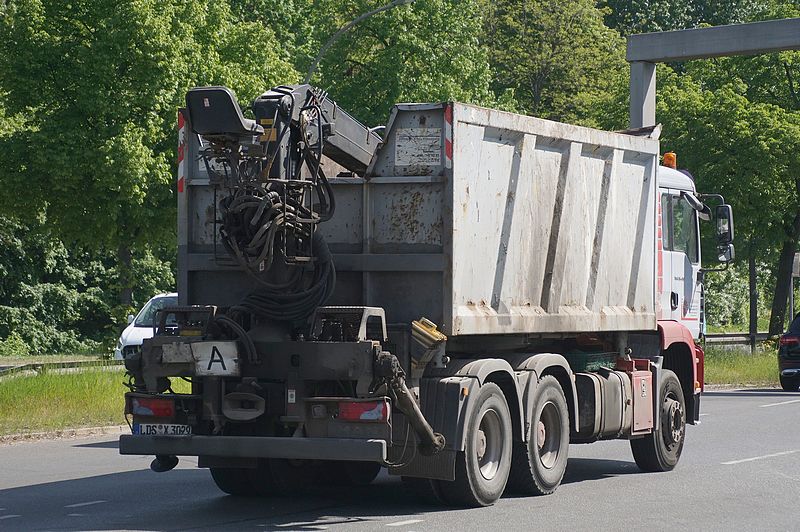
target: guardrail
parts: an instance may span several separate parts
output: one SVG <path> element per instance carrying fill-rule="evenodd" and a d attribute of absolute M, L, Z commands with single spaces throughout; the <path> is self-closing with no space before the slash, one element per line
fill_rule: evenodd
<path fill-rule="evenodd" d="M 114 366 L 122 365 L 124 362 L 120 360 L 91 360 L 87 361 L 58 362 L 38 363 L 32 363 L 2 368 L 0 368 L 0 378 L 29 371 L 33 371 L 37 373 L 45 373 L 50 370 L 55 370 L 79 368 Z"/>
<path fill-rule="evenodd" d="M 705 335 L 705 344 L 708 345 L 728 347 L 729 346 L 749 346 L 751 342 L 751 338 L 749 333 L 713 333 Z M 756 333 L 756 342 L 761 342 L 767 340 L 770 335 L 766 332 Z"/>

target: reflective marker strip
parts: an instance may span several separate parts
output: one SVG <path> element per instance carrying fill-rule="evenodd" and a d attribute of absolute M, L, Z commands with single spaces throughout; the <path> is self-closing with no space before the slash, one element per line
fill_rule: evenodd
<path fill-rule="evenodd" d="M 444 115 L 445 123 L 445 168 L 452 168 L 453 148 L 453 108 L 452 104 L 446 104 Z"/>
<path fill-rule="evenodd" d="M 185 135 L 185 120 L 183 114 L 179 110 L 178 115 L 178 135 L 179 139 L 178 146 L 178 174 L 177 189 L 178 193 L 183 193 L 185 188 L 185 152 L 186 148 Z"/>

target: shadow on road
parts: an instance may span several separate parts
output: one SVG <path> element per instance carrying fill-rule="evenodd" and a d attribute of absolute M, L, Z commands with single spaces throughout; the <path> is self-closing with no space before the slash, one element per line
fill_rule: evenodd
<path fill-rule="evenodd" d="M 384 473 L 371 485 L 363 487 L 317 487 L 299 496 L 238 498 L 226 495 L 216 488 L 207 469 L 178 469 L 161 475 L 147 470 L 123 472 L 0 490 L 0 499 L 6 511 L 21 516 L 15 523 L 25 529 L 107 530 L 112 529 L 141 530 L 225 529 L 234 530 L 256 526 L 263 530 L 319 530 L 320 526 L 384 520 L 386 516 L 413 516 L 425 512 L 454 510 L 435 506 L 421 501 L 395 477 L 390 477 Z M 80 447 L 101 447 L 96 444 L 87 444 Z"/>
<path fill-rule="evenodd" d="M 96 448 L 113 449 L 117 449 L 119 443 L 117 439 L 107 441 L 81 444 L 77 444 L 72 447 L 80 448 Z"/>
<path fill-rule="evenodd" d="M 632 462 L 613 460 L 578 458 L 570 458 L 562 484 L 567 484 L 589 480 L 597 480 L 624 475 L 642 473 L 642 471 Z"/>
<path fill-rule="evenodd" d="M 342 525 L 371 522 L 378 528 L 386 518 L 412 517 L 431 512 L 468 512 L 473 510 L 443 507 L 421 498 L 398 479 L 383 472 L 373 484 L 363 487 L 315 487 L 300 496 L 265 498 L 239 498 L 225 495 L 216 488 L 207 470 L 186 468 L 160 474 L 145 470 L 123 472 L 0 490 L 0 497 L 6 510 L 25 517 L 17 523 L 28 529 L 104 530 L 111 529 L 146 530 L 168 530 L 193 528 L 234 530 L 255 526 L 268 530 L 317 530 L 324 526 Z M 571 458 L 563 483 L 567 484 L 587 480 L 598 480 L 639 472 L 634 463 L 612 460 Z M 88 450 L 114 448 L 117 444 L 116 440 L 75 445 Z"/>

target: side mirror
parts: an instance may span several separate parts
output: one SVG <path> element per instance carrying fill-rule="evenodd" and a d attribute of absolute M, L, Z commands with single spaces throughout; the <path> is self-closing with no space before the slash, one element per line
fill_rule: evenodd
<path fill-rule="evenodd" d="M 732 209 L 730 205 L 726 204 L 716 206 L 715 211 L 717 239 L 720 249 L 732 243 L 734 239 L 734 230 Z"/>
<path fill-rule="evenodd" d="M 127 317 L 127 324 L 129 325 L 134 321 L 135 317 L 134 315 L 130 314 Z"/>
<path fill-rule="evenodd" d="M 721 245 L 718 249 L 718 261 L 724 263 L 729 263 L 733 261 L 735 256 L 734 244 L 730 243 L 722 247 Z"/>
<path fill-rule="evenodd" d="M 706 205 L 694 195 L 686 191 L 681 191 L 681 198 L 685 200 L 689 204 L 691 208 L 697 212 L 700 219 L 706 221 L 710 221 L 711 217 L 711 212 L 710 208 Z"/>

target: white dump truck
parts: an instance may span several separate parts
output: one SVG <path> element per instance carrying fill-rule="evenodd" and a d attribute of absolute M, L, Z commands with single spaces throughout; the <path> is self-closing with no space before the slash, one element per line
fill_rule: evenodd
<path fill-rule="evenodd" d="M 732 258 L 733 215 L 720 196 L 699 196 L 689 175 L 659 164 L 659 142 L 652 131 L 607 132 L 458 103 L 396 104 L 382 135 L 360 124 L 317 89 L 302 85 L 275 87 L 255 100 L 247 119 L 231 91 L 222 87 L 193 88 L 179 114 L 178 237 L 178 307 L 163 309 L 151 340 L 125 361 L 130 379 L 125 408 L 133 433 L 120 437 L 120 453 L 154 455 L 153 470 L 171 470 L 181 456 L 197 456 L 222 491 L 236 495 L 282 495 L 327 482 L 368 483 L 385 467 L 425 496 L 459 506 L 491 505 L 505 492 L 548 495 L 558 488 L 566 469 L 569 444 L 628 438 L 635 462 L 645 471 L 669 471 L 679 463 L 687 425 L 699 420 L 703 354 L 694 341 L 703 326 L 699 220 L 715 219 L 721 261 Z M 346 170 L 326 177 L 323 160 L 330 158 Z M 189 380 L 190 391 L 179 394 L 175 382 Z"/>

